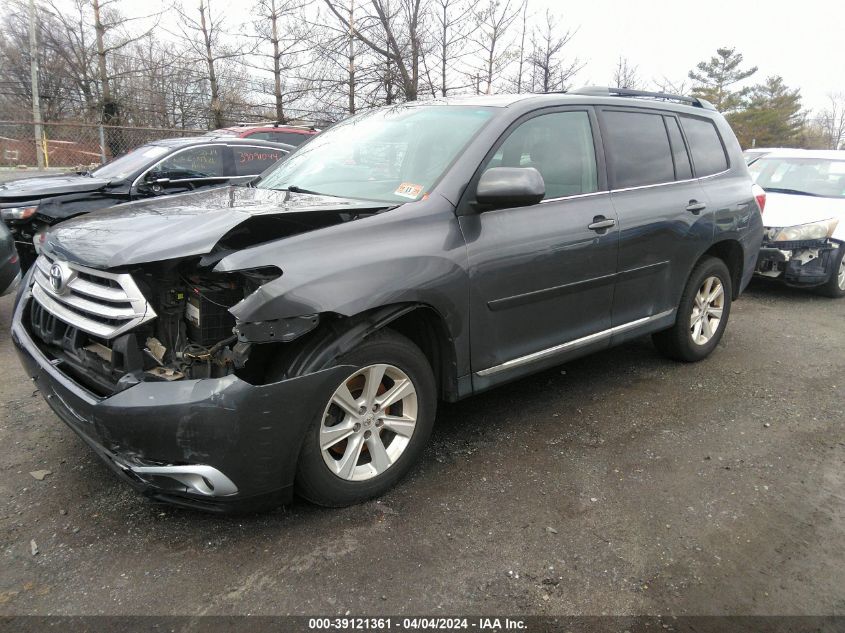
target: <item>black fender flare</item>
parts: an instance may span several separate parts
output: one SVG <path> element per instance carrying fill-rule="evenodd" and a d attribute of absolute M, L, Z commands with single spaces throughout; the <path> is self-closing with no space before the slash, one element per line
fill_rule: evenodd
<path fill-rule="evenodd" d="M 349 352 L 371 334 L 385 327 L 393 321 L 410 312 L 426 306 L 414 303 L 405 303 L 376 308 L 353 317 L 327 320 L 311 335 L 303 337 L 302 343 L 296 346 L 292 354 L 283 356 L 283 368 L 277 367 L 273 373 L 277 374 L 274 380 L 306 375 L 317 372 L 330 367 L 337 358 Z"/>

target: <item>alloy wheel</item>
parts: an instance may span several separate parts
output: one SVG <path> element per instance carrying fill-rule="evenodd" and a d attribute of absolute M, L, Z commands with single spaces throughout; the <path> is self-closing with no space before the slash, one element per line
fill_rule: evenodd
<path fill-rule="evenodd" d="M 690 320 L 690 330 L 693 342 L 699 345 L 705 345 L 711 340 L 717 331 L 722 318 L 725 298 L 724 286 L 719 278 L 715 276 L 710 276 L 705 279 L 696 294 Z"/>
<path fill-rule="evenodd" d="M 416 389 L 408 375 L 397 367 L 385 364 L 373 364 L 358 370 L 342 382 L 334 392 L 325 410 L 319 432 L 320 448 L 324 462 L 336 476 L 349 481 L 362 481 L 378 476 L 393 465 L 406 449 L 415 430 L 418 411 Z"/>

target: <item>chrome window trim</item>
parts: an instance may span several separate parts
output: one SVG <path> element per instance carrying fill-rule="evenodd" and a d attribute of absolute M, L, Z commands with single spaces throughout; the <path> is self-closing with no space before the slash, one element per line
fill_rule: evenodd
<path fill-rule="evenodd" d="M 714 178 L 726 174 L 730 172 L 730 168 L 725 170 L 705 176 L 673 181 L 615 189 L 611 189 L 568 196 L 541 200 L 539 204 L 587 197 L 611 193 L 618 193 L 630 191 L 688 183 Z"/>
<path fill-rule="evenodd" d="M 599 191 L 578 194 L 574 194 L 569 196 L 561 196 L 561 197 L 545 199 L 541 200 L 539 204 L 543 204 L 547 203 L 556 202 L 573 199 L 585 198 L 599 195 L 612 193 L 610 190 L 603 190 Z"/>
<path fill-rule="evenodd" d="M 667 317 L 675 312 L 674 308 L 657 314 L 642 318 L 592 334 L 557 345 L 549 348 L 510 360 L 495 366 L 476 372 L 477 376 L 487 376 L 535 362 L 549 357 L 561 352 L 581 347 L 604 339 L 656 320 Z"/>
<path fill-rule="evenodd" d="M 731 169 L 729 168 L 720 172 L 701 177 L 697 177 L 681 180 L 675 180 L 667 182 L 636 186 L 610 190 L 611 193 L 623 192 L 635 190 L 639 190 L 648 188 L 668 186 L 671 185 L 694 182 L 712 178 L 728 173 Z"/>

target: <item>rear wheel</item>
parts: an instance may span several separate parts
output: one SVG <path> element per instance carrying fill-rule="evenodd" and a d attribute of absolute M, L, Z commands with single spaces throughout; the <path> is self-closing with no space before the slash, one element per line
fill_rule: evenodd
<path fill-rule="evenodd" d="M 436 411 L 436 391 L 433 373 L 425 356 L 410 340 L 387 330 L 370 336 L 356 348 L 336 361 L 338 365 L 351 365 L 356 368 L 330 393 L 323 394 L 323 401 L 307 433 L 300 455 L 297 469 L 296 488 L 299 495 L 321 506 L 344 506 L 360 502 L 385 492 L 407 473 L 420 456 L 430 435 Z"/>
<path fill-rule="evenodd" d="M 654 344 L 660 352 L 672 359 L 688 362 L 694 362 L 706 358 L 718 345 L 727 324 L 731 307 L 732 288 L 729 270 L 722 260 L 712 257 L 704 257 L 693 270 L 680 300 L 675 325 L 671 328 L 653 335 Z"/>
<path fill-rule="evenodd" d="M 845 244 L 840 244 L 834 255 L 831 278 L 823 285 L 816 290 L 822 295 L 833 298 L 840 298 L 845 296 Z"/>

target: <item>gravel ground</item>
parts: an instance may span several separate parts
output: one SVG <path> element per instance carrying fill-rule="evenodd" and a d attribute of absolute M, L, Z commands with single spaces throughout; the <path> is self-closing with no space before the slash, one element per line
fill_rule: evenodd
<path fill-rule="evenodd" d="M 845 303 L 756 282 L 735 308 L 723 343 L 709 360 L 690 366 L 661 359 L 646 339 L 571 363 L 452 406 L 442 406 L 430 448 L 418 470 L 382 499 L 342 510 L 324 510 L 299 502 L 265 515 L 224 518 L 152 505 L 118 481 L 50 411 L 17 364 L 8 333 L 12 300 L 0 299 L 0 575 L 0 614 L 438 614 L 471 613 L 557 614 L 838 614 L 845 612 L 845 333 Z M 40 469 L 52 472 L 39 482 L 29 473 Z"/>

